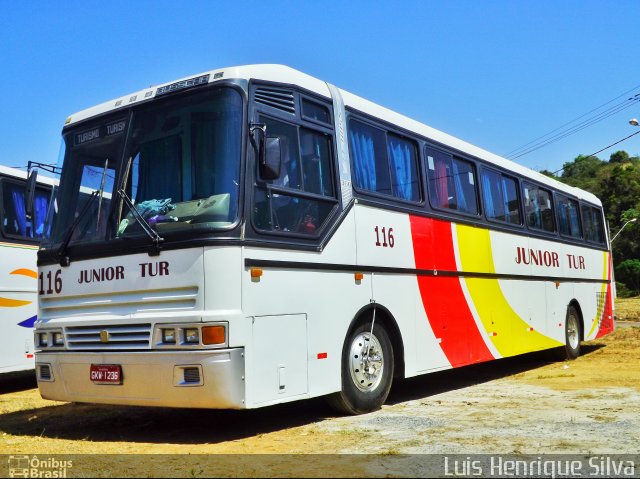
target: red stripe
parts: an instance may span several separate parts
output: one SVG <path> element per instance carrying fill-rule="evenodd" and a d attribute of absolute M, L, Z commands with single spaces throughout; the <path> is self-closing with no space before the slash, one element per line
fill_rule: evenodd
<path fill-rule="evenodd" d="M 418 276 L 418 282 L 424 308 L 435 336 L 442 339 L 440 346 L 452 366 L 457 366 L 494 359 L 487 347 L 478 329 L 467 303 L 458 278 L 431 276 Z M 410 216 L 416 269 L 457 271 L 450 222 L 420 217 Z"/>
<path fill-rule="evenodd" d="M 613 301 L 612 295 L 611 278 L 611 257 L 609 258 L 609 262 L 608 281 L 605 302 L 601 319 L 601 323 L 596 338 L 599 338 L 605 335 L 610 333 L 614 330 L 613 313 L 612 307 Z"/>

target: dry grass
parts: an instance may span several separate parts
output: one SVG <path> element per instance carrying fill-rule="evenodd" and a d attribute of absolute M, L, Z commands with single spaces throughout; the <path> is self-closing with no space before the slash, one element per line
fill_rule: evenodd
<path fill-rule="evenodd" d="M 632 298 L 616 298 L 615 303 L 615 312 L 618 320 L 633 321 L 640 321 L 640 296 Z"/>
<path fill-rule="evenodd" d="M 517 379 L 528 383 L 552 388 L 558 390 L 585 390 L 584 394 L 592 394 L 593 389 L 608 388 L 629 388 L 640 390 L 640 370 L 637 366 L 640 362 L 640 328 L 635 327 L 619 328 L 616 331 L 600 339 L 582 344 L 582 355 L 576 360 L 548 364 L 540 368 L 526 371 L 518 375 Z"/>

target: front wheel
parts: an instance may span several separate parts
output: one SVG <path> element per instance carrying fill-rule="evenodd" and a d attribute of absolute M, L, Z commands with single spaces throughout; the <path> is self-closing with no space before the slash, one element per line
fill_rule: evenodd
<path fill-rule="evenodd" d="M 385 401 L 390 391 L 394 369 L 394 358 L 392 344 L 384 327 L 377 322 L 371 330 L 371 321 L 357 326 L 348 336 L 343 349 L 341 370 L 342 382 L 342 390 L 328 397 L 330 405 L 341 412 L 349 414 L 360 414 L 369 412 L 379 409 Z"/>

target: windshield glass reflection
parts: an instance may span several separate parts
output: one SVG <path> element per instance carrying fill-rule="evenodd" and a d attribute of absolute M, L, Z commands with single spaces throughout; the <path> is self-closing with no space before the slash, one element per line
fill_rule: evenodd
<path fill-rule="evenodd" d="M 242 98 L 238 92 L 230 88 L 219 88 L 159 101 L 134 110 L 128 117 L 117 117 L 67 132 L 64 137 L 65 144 L 64 163 L 60 189 L 56 199 L 57 214 L 53 215 L 49 246 L 62 243 L 73 229 L 68 245 L 135 237 L 147 234 L 117 190 L 122 189 L 130 198 L 140 216 L 161 236 L 187 230 L 208 230 L 229 227 L 235 223 L 238 214 L 242 113 Z M 94 190 L 98 193 L 78 222 L 78 217 Z M 78 225 L 71 229 L 75 220 Z"/>

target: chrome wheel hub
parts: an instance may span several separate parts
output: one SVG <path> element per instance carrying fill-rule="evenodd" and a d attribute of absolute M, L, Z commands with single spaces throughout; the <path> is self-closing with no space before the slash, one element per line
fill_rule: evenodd
<path fill-rule="evenodd" d="M 579 329 L 577 319 L 575 316 L 570 316 L 567 321 L 567 340 L 569 345 L 572 349 L 576 349 L 579 344 Z"/>
<path fill-rule="evenodd" d="M 379 341 L 375 336 L 367 332 L 362 332 L 355 337 L 350 347 L 350 356 L 349 367 L 352 379 L 355 385 L 363 392 L 370 392 L 376 389 L 382 380 L 384 368 L 384 358 L 381 345 Z"/>

